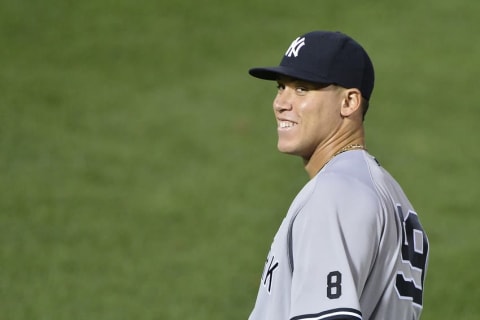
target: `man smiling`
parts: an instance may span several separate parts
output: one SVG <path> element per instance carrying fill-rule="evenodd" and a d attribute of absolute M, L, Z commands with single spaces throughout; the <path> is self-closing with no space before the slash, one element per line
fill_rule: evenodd
<path fill-rule="evenodd" d="M 423 287 L 428 258 L 428 240 L 415 211 L 399 185 L 367 150 L 365 144 L 364 121 L 374 85 L 374 71 L 372 63 L 364 48 L 350 37 L 340 32 L 313 31 L 296 38 L 286 51 L 279 66 L 249 69 L 251 76 L 278 82 L 278 91 L 272 105 L 277 122 L 278 151 L 301 157 L 310 180 L 295 198 L 275 237 L 267 257 L 255 306 L 249 320 L 353 319 L 391 320 L 418 319 L 423 307 Z"/>

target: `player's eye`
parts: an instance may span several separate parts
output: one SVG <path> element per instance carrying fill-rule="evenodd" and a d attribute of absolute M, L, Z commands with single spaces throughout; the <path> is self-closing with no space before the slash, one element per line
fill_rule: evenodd
<path fill-rule="evenodd" d="M 277 87 L 278 91 L 283 91 L 285 89 L 285 85 L 281 83 L 277 83 Z"/>
<path fill-rule="evenodd" d="M 297 93 L 297 94 L 302 95 L 306 94 L 309 90 L 308 88 L 300 86 L 299 86 L 295 89 Z"/>

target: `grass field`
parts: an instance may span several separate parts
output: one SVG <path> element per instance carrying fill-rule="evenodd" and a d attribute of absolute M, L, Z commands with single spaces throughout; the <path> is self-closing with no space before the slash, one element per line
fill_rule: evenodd
<path fill-rule="evenodd" d="M 377 81 L 366 123 L 368 148 L 400 182 L 415 206 L 430 237 L 431 257 L 427 279 L 423 320 L 452 319 L 471 320 L 480 318 L 480 255 L 480 208 L 478 128 L 480 110 L 476 102 L 480 49 L 478 37 L 480 1 L 472 0 L 446 1 L 295 1 L 174 1 L 118 0 L 50 1 L 0 0 L 0 320 L 103 319 L 246 319 L 254 303 L 261 270 L 273 236 L 295 194 L 307 180 L 300 160 L 278 153 L 271 104 L 275 85 L 248 77 L 247 70 L 250 66 L 277 64 L 290 41 L 299 34 L 314 29 L 342 30 L 366 46 L 376 66 Z"/>

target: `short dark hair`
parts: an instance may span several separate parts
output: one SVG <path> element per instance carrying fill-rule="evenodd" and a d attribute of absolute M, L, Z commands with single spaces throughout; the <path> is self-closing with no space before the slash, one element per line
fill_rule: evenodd
<path fill-rule="evenodd" d="M 362 110 L 362 120 L 365 120 L 366 114 L 368 110 L 369 106 L 369 100 L 366 99 L 362 97 L 361 106 L 360 106 Z"/>

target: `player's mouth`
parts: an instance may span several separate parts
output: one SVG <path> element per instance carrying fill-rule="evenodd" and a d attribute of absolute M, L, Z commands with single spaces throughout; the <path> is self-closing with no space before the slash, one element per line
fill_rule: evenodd
<path fill-rule="evenodd" d="M 296 126 L 298 124 L 296 123 L 291 121 L 285 120 L 279 120 L 278 123 L 278 128 L 280 129 L 287 130 L 292 128 Z"/>

